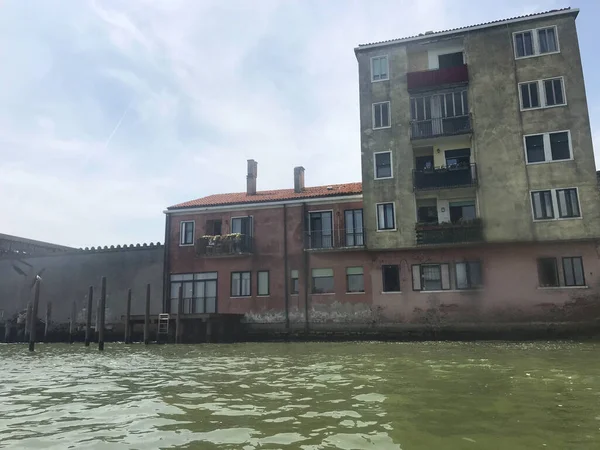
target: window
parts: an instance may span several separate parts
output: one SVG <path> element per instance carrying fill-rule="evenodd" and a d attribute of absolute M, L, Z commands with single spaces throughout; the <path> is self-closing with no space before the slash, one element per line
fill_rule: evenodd
<path fill-rule="evenodd" d="M 427 264 L 423 265 L 412 265 L 413 290 L 420 291 L 431 291 L 446 290 L 450 289 L 449 264 Z"/>
<path fill-rule="evenodd" d="M 554 287 L 559 286 L 559 282 L 557 265 L 556 258 L 539 258 L 537 261 L 538 270 L 539 286 L 542 287 Z"/>
<path fill-rule="evenodd" d="M 532 31 L 527 31 L 523 32 L 514 34 L 515 53 L 517 58 L 525 57 L 534 55 L 534 47 L 533 36 Z"/>
<path fill-rule="evenodd" d="M 334 293 L 334 276 L 333 269 L 312 269 L 312 291 L 314 294 L 327 293 Z"/>
<path fill-rule="evenodd" d="M 362 208 L 353 210 L 345 210 L 345 247 L 364 246 L 363 212 Z"/>
<path fill-rule="evenodd" d="M 512 34 L 514 35 L 515 58 L 521 58 L 559 52 L 559 48 L 556 27 L 549 27 L 532 30 L 528 30 Z"/>
<path fill-rule="evenodd" d="M 333 218 L 331 211 L 327 211 L 323 212 L 309 212 L 309 248 L 315 249 L 324 248 L 333 248 Z"/>
<path fill-rule="evenodd" d="M 417 219 L 418 223 L 425 223 L 436 224 L 438 223 L 437 200 L 434 198 L 430 199 L 417 199 Z"/>
<path fill-rule="evenodd" d="M 564 280 L 565 286 L 585 286 L 585 280 L 582 259 L 581 257 L 566 257 L 562 259 L 563 264 Z"/>
<path fill-rule="evenodd" d="M 472 289 L 482 287 L 482 281 L 481 264 L 478 260 L 472 262 L 457 262 L 455 265 L 456 285 L 456 289 Z"/>
<path fill-rule="evenodd" d="M 521 107 L 522 110 L 566 105 L 566 100 L 563 76 L 549 79 L 531 81 L 519 83 L 519 91 Z M 541 91 L 544 95 L 540 96 Z"/>
<path fill-rule="evenodd" d="M 269 271 L 257 271 L 257 295 L 262 296 L 266 296 L 270 295 L 269 276 Z"/>
<path fill-rule="evenodd" d="M 251 272 L 231 272 L 231 297 L 251 296 Z"/>
<path fill-rule="evenodd" d="M 543 162 L 559 161 L 572 159 L 571 143 L 569 131 L 562 131 L 558 132 L 548 133 L 524 136 L 525 142 L 526 158 L 528 164 Z"/>
<path fill-rule="evenodd" d="M 291 283 L 290 290 L 293 295 L 299 294 L 299 274 L 298 270 L 291 270 Z"/>
<path fill-rule="evenodd" d="M 252 227 L 252 219 L 251 215 L 246 217 L 237 217 L 231 219 L 231 232 L 234 234 L 241 234 L 245 236 L 253 236 Z"/>
<path fill-rule="evenodd" d="M 371 77 L 372 81 L 379 81 L 388 80 L 389 78 L 388 63 L 388 59 L 387 55 L 381 56 L 371 58 Z"/>
<path fill-rule="evenodd" d="M 539 29 L 537 31 L 538 35 L 539 47 L 539 53 L 541 54 L 557 52 L 558 50 L 557 42 L 556 37 L 556 31 L 555 27 L 549 27 L 551 28 Z"/>
<path fill-rule="evenodd" d="M 554 219 L 554 212 L 552 198 L 552 193 L 549 189 L 545 191 L 540 191 L 532 192 L 532 199 L 534 214 L 534 219 L 537 220 Z"/>
<path fill-rule="evenodd" d="M 180 245 L 192 245 L 194 242 L 194 229 L 195 225 L 194 221 L 185 221 L 181 223 L 180 236 Z"/>
<path fill-rule="evenodd" d="M 377 204 L 377 222 L 378 230 L 395 230 L 395 224 L 394 203 L 383 203 L 381 204 Z"/>
<path fill-rule="evenodd" d="M 563 189 L 554 189 L 542 191 L 536 191 L 532 192 L 532 200 L 534 220 L 563 219 L 581 217 L 580 205 L 579 205 L 577 188 L 567 188 Z M 555 211 L 558 211 L 558 216 L 556 216 Z"/>
<path fill-rule="evenodd" d="M 520 86 L 521 104 L 521 108 L 524 109 L 538 108 L 541 107 L 539 96 L 538 84 L 537 80 L 533 82 L 521 83 Z"/>
<path fill-rule="evenodd" d="M 450 219 L 451 223 L 457 223 L 474 220 L 476 217 L 476 211 L 475 200 L 468 200 L 464 201 L 449 202 Z"/>
<path fill-rule="evenodd" d="M 579 205 L 578 200 L 577 189 L 573 188 L 567 189 L 560 189 L 556 190 L 556 195 L 558 206 L 559 218 L 571 218 L 580 217 Z"/>
<path fill-rule="evenodd" d="M 555 78 L 542 81 L 544 85 L 545 99 L 545 106 L 552 106 L 565 105 L 566 103 L 563 93 L 564 92 L 563 85 L 563 78 Z"/>
<path fill-rule="evenodd" d="M 364 272 L 363 267 L 348 267 L 346 270 L 347 292 L 364 292 Z"/>
<path fill-rule="evenodd" d="M 439 68 L 440 69 L 451 67 L 462 66 L 464 63 L 463 56 L 463 52 L 457 52 L 453 53 L 445 54 L 438 56 Z"/>
<path fill-rule="evenodd" d="M 205 234 L 209 236 L 214 236 L 221 235 L 222 233 L 222 221 L 219 219 L 215 220 L 207 220 L 206 225 Z"/>
<path fill-rule="evenodd" d="M 464 149 L 446 150 L 445 152 L 446 168 L 453 168 L 470 167 L 470 148 L 466 148 Z"/>
<path fill-rule="evenodd" d="M 380 153 L 374 153 L 375 169 L 375 179 L 392 178 L 391 152 L 384 152 Z"/>
<path fill-rule="evenodd" d="M 182 288 L 182 300 L 181 311 L 183 314 L 192 313 L 213 313 L 217 312 L 217 284 L 218 272 L 206 272 L 204 273 L 176 274 L 170 276 L 170 306 L 169 311 L 174 314 L 178 313 L 179 293 L 179 288 Z"/>
<path fill-rule="evenodd" d="M 383 265 L 382 270 L 383 292 L 400 292 L 400 270 L 398 265 Z"/>
<path fill-rule="evenodd" d="M 373 128 L 376 129 L 382 128 L 386 128 L 390 127 L 390 102 L 373 103 Z"/>

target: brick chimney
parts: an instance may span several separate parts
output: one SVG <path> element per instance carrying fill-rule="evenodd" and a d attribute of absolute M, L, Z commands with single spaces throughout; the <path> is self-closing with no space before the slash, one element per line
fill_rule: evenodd
<path fill-rule="evenodd" d="M 255 195 L 257 190 L 257 163 L 254 159 L 250 159 L 246 162 L 248 163 L 247 176 L 247 195 Z"/>
<path fill-rule="evenodd" d="M 304 176 L 305 171 L 304 167 L 300 166 L 294 168 L 294 189 L 295 193 L 299 193 L 303 192 L 305 187 Z"/>

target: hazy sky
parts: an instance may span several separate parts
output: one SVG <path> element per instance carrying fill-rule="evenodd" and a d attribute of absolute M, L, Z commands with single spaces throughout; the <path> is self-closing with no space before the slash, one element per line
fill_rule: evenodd
<path fill-rule="evenodd" d="M 293 166 L 305 165 L 307 186 L 360 180 L 360 158 L 357 69 L 353 48 L 360 43 L 382 40 L 568 6 L 569 1 L 535 0 L 295 0 L 94 0 L 0 0 L 0 232 L 75 246 L 110 245 L 164 240 L 164 207 L 213 193 L 245 190 L 246 159 L 258 160 L 258 189 L 293 187 Z M 600 79 L 600 65 L 597 60 L 597 22 L 600 6 L 596 0 L 584 0 L 572 5 L 583 9 L 577 21 L 596 149 L 600 150 L 600 87 L 591 81 Z"/>

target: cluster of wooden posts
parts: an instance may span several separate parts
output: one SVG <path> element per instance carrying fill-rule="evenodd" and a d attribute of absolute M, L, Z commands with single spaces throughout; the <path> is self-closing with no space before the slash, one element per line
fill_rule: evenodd
<path fill-rule="evenodd" d="M 36 339 L 36 333 L 41 285 L 43 281 L 38 277 L 35 282 L 34 289 L 34 298 L 33 303 L 28 305 L 28 309 L 31 308 L 27 315 L 29 319 L 26 327 L 26 331 L 29 335 L 29 350 L 34 352 Z M 104 351 L 105 337 L 106 289 L 106 277 L 102 277 L 100 297 L 98 305 L 97 329 L 98 335 L 98 350 Z M 92 325 L 92 314 L 94 291 L 93 286 L 90 286 L 87 300 L 85 336 L 85 346 L 89 347 L 91 341 L 93 336 Z M 149 344 L 150 313 L 151 284 L 147 284 L 146 292 L 145 313 L 143 340 L 144 344 Z M 125 343 L 131 343 L 131 310 L 132 290 L 128 289 L 126 312 Z M 73 343 L 73 337 L 76 331 L 76 303 L 73 301 L 69 329 L 70 343 Z M 48 335 L 51 316 L 52 305 L 49 301 L 47 304 L 45 321 L 44 340 L 46 340 Z M 10 328 L 7 324 L 5 332 L 7 341 L 10 332 Z"/>

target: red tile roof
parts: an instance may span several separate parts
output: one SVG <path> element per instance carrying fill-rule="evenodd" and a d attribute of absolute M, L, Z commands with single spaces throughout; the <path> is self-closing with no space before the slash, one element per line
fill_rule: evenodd
<path fill-rule="evenodd" d="M 535 18 L 542 15 L 559 13 L 564 12 L 571 11 L 571 7 L 564 7 L 566 8 L 557 9 L 536 13 L 491 21 L 473 25 L 466 26 L 444 30 L 433 32 L 420 33 L 419 35 L 408 36 L 406 37 L 387 40 L 363 44 L 360 44 L 355 50 L 360 50 L 364 47 L 389 43 L 390 44 L 401 42 L 405 40 L 413 40 L 419 38 L 428 38 L 439 34 L 466 31 L 470 29 L 499 25 L 506 22 L 522 19 Z M 578 14 L 579 9 L 573 9 L 571 13 Z"/>
<path fill-rule="evenodd" d="M 237 193 L 216 194 L 174 205 L 166 209 L 170 210 L 199 207 L 218 206 L 252 203 L 262 203 L 282 201 L 286 200 L 307 199 L 336 196 L 342 196 L 362 194 L 362 183 L 356 182 L 343 184 L 325 186 L 309 187 L 305 188 L 302 193 L 295 193 L 293 189 L 287 189 L 264 191 L 259 191 L 254 195 L 249 195 L 245 192 Z"/>

